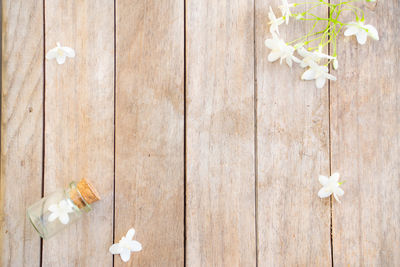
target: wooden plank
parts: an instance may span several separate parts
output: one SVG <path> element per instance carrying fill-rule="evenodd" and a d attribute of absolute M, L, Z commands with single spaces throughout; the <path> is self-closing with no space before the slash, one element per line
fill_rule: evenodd
<path fill-rule="evenodd" d="M 334 266 L 398 266 L 400 259 L 400 147 L 399 137 L 400 127 L 399 115 L 400 105 L 400 86 L 398 80 L 400 76 L 399 57 L 400 39 L 398 35 L 399 27 L 400 6 L 398 0 L 387 0 L 364 6 L 366 23 L 375 25 L 381 38 L 378 42 L 369 39 L 365 45 L 358 45 L 354 37 L 341 39 L 339 45 L 339 56 L 340 68 L 338 72 L 338 81 L 331 84 L 332 158 L 332 168 L 343 174 L 345 194 L 341 204 L 334 203 L 333 236 Z"/>
<path fill-rule="evenodd" d="M 46 51 L 56 46 L 57 41 L 76 50 L 76 59 L 67 58 L 65 65 L 59 65 L 54 61 L 46 61 L 45 134 L 45 192 L 48 193 L 58 188 L 66 187 L 71 180 L 78 180 L 85 177 L 92 181 L 101 194 L 102 200 L 92 206 L 94 210 L 76 224 L 51 239 L 44 241 L 43 254 L 43 266 L 96 266 L 100 264 L 106 266 L 112 265 L 112 257 L 107 250 L 112 243 L 113 229 L 113 196 L 114 104 L 114 3 L 108 0 L 90 1 L 46 0 L 45 10 Z"/>
<path fill-rule="evenodd" d="M 187 223 L 186 262 L 188 266 L 256 266 L 255 208 L 254 127 L 254 43 L 253 34 L 254 6 L 253 1 L 244 0 L 234 1 L 207 1 L 186 1 L 186 10 L 187 22 L 186 26 L 187 98 L 187 125 L 187 190 L 186 208 L 187 212 Z"/>
<path fill-rule="evenodd" d="M 116 197 L 115 220 L 115 241 L 119 240 L 131 226 L 136 229 L 136 239 L 142 243 L 144 249 L 139 253 L 134 253 L 128 266 L 183 266 L 184 258 L 184 130 L 184 57 L 184 0 L 158 0 L 140 1 L 118 0 L 116 4 L 116 63 L 116 162 L 115 191 Z M 117 255 L 115 259 L 115 266 L 126 266 Z"/>
<path fill-rule="evenodd" d="M 329 118 L 328 85 L 321 89 L 317 89 L 314 82 L 301 81 L 300 77 L 304 71 L 296 63 L 291 70 L 286 64 L 270 63 L 267 58 L 270 51 L 264 44 L 265 39 L 269 36 L 268 14 L 270 4 L 276 14 L 280 14 L 278 7 L 282 2 L 278 0 L 270 1 L 256 0 L 256 58 L 257 90 L 257 158 L 258 166 L 258 260 L 259 266 L 331 266 L 330 245 L 330 199 L 321 200 L 317 195 L 320 185 L 318 181 L 318 174 L 329 175 Z M 291 21 L 288 26 L 280 26 L 281 37 L 288 42 L 300 36 L 302 32 L 307 33 L 310 25 Z"/>
<path fill-rule="evenodd" d="M 12 0 L 2 2 L 2 56 L 1 143 L 1 150 L 0 239 L 0 266 L 39 266 L 40 260 L 40 238 L 26 217 L 26 208 L 37 200 L 41 198 L 42 172 L 43 106 L 43 2 L 35 0 Z"/>

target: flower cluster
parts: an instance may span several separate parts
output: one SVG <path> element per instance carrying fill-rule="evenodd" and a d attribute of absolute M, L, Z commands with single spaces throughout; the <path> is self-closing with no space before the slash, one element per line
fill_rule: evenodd
<path fill-rule="evenodd" d="M 271 7 L 268 14 L 269 20 L 270 30 L 272 37 L 265 40 L 265 44 L 271 51 L 267 58 L 271 62 L 279 60 L 281 64 L 284 59 L 286 63 L 291 69 L 294 62 L 299 64 L 301 68 L 306 68 L 301 77 L 302 80 L 315 80 L 316 88 L 322 88 L 328 80 L 336 81 L 336 77 L 329 73 L 329 64 L 336 70 L 339 66 L 339 62 L 337 56 L 336 42 L 340 32 L 345 28 L 344 35 L 349 36 L 355 35 L 358 43 L 362 45 L 366 43 L 367 36 L 375 40 L 379 40 L 379 36 L 375 27 L 365 23 L 364 15 L 364 11 L 351 3 L 362 0 L 356 0 L 342 1 L 337 4 L 332 4 L 323 0 L 317 0 L 310 3 L 306 2 L 300 3 L 290 3 L 286 0 L 282 0 L 282 4 L 279 8 L 281 12 L 281 17 L 277 17 Z M 288 24 L 291 17 L 298 21 L 315 21 L 310 31 L 305 35 L 286 43 L 280 36 L 279 26 L 283 24 Z M 340 21 L 340 15 L 346 11 L 351 11 L 355 16 L 355 21 L 345 23 Z M 329 18 L 320 17 L 313 13 L 317 7 L 329 7 Z M 306 4 L 310 4 L 307 10 L 298 13 L 292 12 L 291 9 Z M 322 50 L 330 44 L 332 55 L 325 54 Z M 322 30 L 316 30 L 317 24 L 321 22 L 325 24 Z M 294 56 L 296 51 L 299 56 Z"/>

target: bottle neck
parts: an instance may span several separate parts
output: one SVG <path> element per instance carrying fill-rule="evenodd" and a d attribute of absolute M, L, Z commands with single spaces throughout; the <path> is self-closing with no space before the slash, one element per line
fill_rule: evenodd
<path fill-rule="evenodd" d="M 91 207 L 82 194 L 79 189 L 76 183 L 77 182 L 71 182 L 68 189 L 67 194 L 70 199 L 74 204 L 77 207 L 81 210 L 87 212 L 91 211 Z"/>

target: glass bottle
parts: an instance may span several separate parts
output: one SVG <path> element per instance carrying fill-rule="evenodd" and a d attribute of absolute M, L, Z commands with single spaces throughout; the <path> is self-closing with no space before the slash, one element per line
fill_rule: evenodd
<path fill-rule="evenodd" d="M 52 193 L 30 206 L 27 210 L 27 215 L 33 226 L 42 238 L 49 238 L 80 218 L 83 213 L 89 212 L 91 208 L 90 204 L 101 199 L 98 193 L 91 183 L 87 179 L 83 179 L 77 183 L 72 181 L 67 189 L 60 189 Z"/>

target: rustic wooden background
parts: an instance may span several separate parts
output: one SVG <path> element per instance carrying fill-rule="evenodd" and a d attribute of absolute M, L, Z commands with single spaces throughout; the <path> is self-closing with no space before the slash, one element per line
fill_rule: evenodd
<path fill-rule="evenodd" d="M 268 49 L 262 44 L 268 35 L 267 14 L 269 5 L 277 7 L 279 0 L 149 0 L 145 1 L 111 0 L 72 1 L 68 0 L 3 0 L 2 5 L 1 196 L 0 266 L 325 266 L 400 266 L 400 86 L 398 80 L 400 73 L 399 0 L 386 0 L 364 5 L 367 21 L 377 27 L 381 40 L 360 47 L 353 38 L 340 38 L 338 81 L 329 83 L 322 89 L 316 89 L 314 82 L 300 82 L 301 70 L 267 62 Z M 102 199 L 85 218 L 50 240 L 41 241 L 25 216 L 26 208 L 46 194 L 83 177 L 91 179 L 102 194 Z M 136 239 L 143 244 L 143 252 L 133 254 L 128 265 L 108 253 L 108 247 L 131 227 L 137 230 Z M 342 204 L 316 197 L 320 186 L 317 176 L 339 170 L 345 180 Z M 58 43 L 75 48 L 77 56 L 63 65 L 44 60 L 45 52 Z M 291 36 L 306 28 L 299 24 L 283 36 Z"/>

